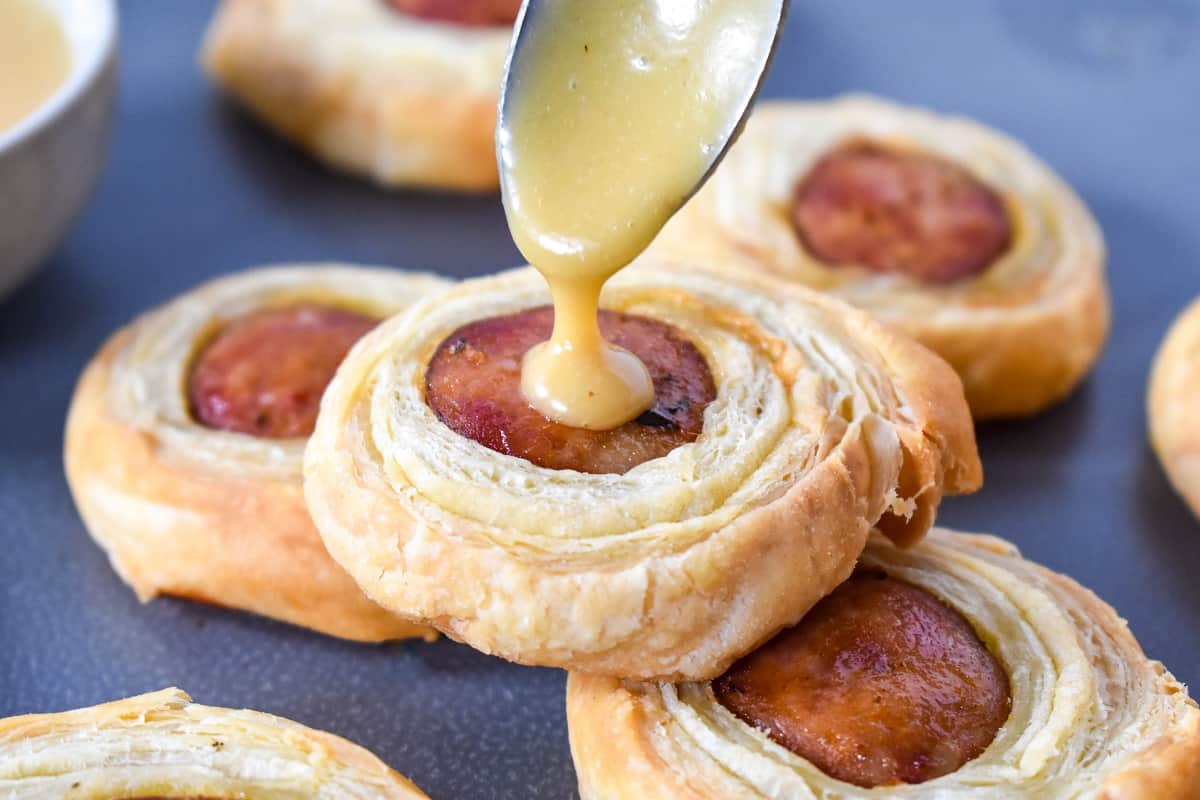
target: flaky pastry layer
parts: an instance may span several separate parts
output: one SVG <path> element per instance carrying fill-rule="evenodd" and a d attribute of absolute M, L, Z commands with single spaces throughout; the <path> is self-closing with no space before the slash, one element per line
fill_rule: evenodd
<path fill-rule="evenodd" d="M 14 800 L 41 800 L 60 797 L 78 800 L 148 797 L 238 798 L 248 800 L 418 800 L 427 796 L 365 749 L 342 738 L 265 713 L 197 705 L 179 689 L 168 689 L 100 705 L 61 713 L 24 715 L 0 720 L 0 796 Z"/>
<path fill-rule="evenodd" d="M 110 338 L 81 376 L 69 411 L 65 437 L 65 465 L 71 491 L 89 532 L 107 552 L 114 568 L 144 602 L 159 594 L 183 596 L 254 612 L 341 637 L 371 641 L 435 634 L 390 614 L 369 601 L 326 551 L 307 511 L 300 482 L 304 439 L 270 439 L 208 428 L 193 420 L 186 395 L 187 377 L 194 354 L 226 322 L 257 310 L 301 302 L 327 303 L 383 318 L 450 283 L 433 275 L 326 264 L 262 268 L 211 281 L 142 316 Z"/>
<path fill-rule="evenodd" d="M 742 721 L 717 701 L 709 683 L 643 683 L 572 673 L 568 685 L 568 716 L 572 748 L 583 800 L 630 798 L 686 800 L 773 798 L 974 798 L 989 797 L 1100 798 L 1111 800 L 1179 800 L 1196 797 L 1200 786 L 1200 709 L 1162 665 L 1146 658 L 1124 622 L 1107 604 L 1071 579 L 1023 559 L 1014 547 L 1001 539 L 935 529 L 917 546 L 903 551 L 876 533 L 863 553 L 862 562 L 931 592 L 963 614 L 1009 674 L 1013 710 L 989 748 L 955 772 L 917 785 L 903 784 L 866 789 L 838 781 Z"/>
<path fill-rule="evenodd" d="M 961 376 L 974 417 L 985 418 L 1030 414 L 1058 401 L 1079 383 L 1097 359 L 1108 331 L 1110 313 L 1103 240 L 1095 220 L 1076 194 L 1046 165 L 1015 140 L 968 119 L 945 116 L 867 96 L 850 96 L 825 102 L 764 102 L 754 113 L 740 139 L 705 187 L 676 215 L 652 247 L 652 252 L 707 263 L 720 271 L 758 271 L 834 294 L 903 329 L 950 362 Z M 794 188 L 818 159 L 844 141 L 862 137 L 935 154 L 963 167 L 1003 197 L 1015 229 L 1011 247 L 979 276 L 936 286 L 904 275 L 878 273 L 851 265 L 826 265 L 807 251 L 792 226 L 790 211 Z"/>
<path fill-rule="evenodd" d="M 882 523 L 899 541 L 915 541 L 929 525 L 943 492 L 971 491 L 981 483 L 981 472 L 961 385 L 951 369 L 925 349 L 834 299 L 799 289 L 716 278 L 658 262 L 623 271 L 605 289 L 604 307 L 664 320 L 683 332 L 707 358 L 717 389 L 698 440 L 619 475 L 545 469 L 486 448 L 440 423 L 424 400 L 424 379 L 429 359 L 444 337 L 468 322 L 548 303 L 546 285 L 531 268 L 466 282 L 391 319 L 358 342 L 326 392 L 304 462 L 308 506 L 329 550 L 377 603 L 487 652 L 520 662 L 640 677 L 710 677 L 799 616 L 848 575 L 872 525 Z"/>
<path fill-rule="evenodd" d="M 387 186 L 419 186 L 463 190 L 494 190 L 498 185 L 493 134 L 500 81 L 512 31 L 509 27 L 468 28 L 416 19 L 389 9 L 384 0 L 223 0 L 207 34 L 202 56 L 209 75 L 271 127 L 336 168 L 365 175 Z"/>

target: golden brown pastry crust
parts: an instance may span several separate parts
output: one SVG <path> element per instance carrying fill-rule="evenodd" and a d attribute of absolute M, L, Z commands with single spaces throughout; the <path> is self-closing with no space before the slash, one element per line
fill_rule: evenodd
<path fill-rule="evenodd" d="M 420 800 L 427 795 L 366 750 L 340 737 L 262 712 L 197 705 L 179 689 L 164 690 L 68 712 L 19 716 L 0 720 L 0 791 L 11 800 L 41 800 L 61 797 L 76 800 L 149 797 L 268 798 L 304 800 Z"/>
<path fill-rule="evenodd" d="M 466 28 L 412 18 L 390 10 L 384 0 L 223 0 L 206 37 L 202 60 L 213 78 L 270 126 L 336 168 L 368 176 L 387 186 L 413 186 L 489 192 L 498 186 L 493 135 L 499 86 L 511 32 L 509 27 Z"/>
<path fill-rule="evenodd" d="M 864 789 L 835 780 L 744 723 L 716 701 L 709 684 L 650 684 L 572 673 L 568 682 L 568 720 L 582 800 L 677 798 L 737 800 L 753 798 L 960 797 L 1032 796 L 1060 798 L 1090 797 L 1129 800 L 1178 800 L 1196 797 L 1200 787 L 1200 710 L 1162 665 L 1147 659 L 1123 622 L 1102 600 L 1070 579 L 1022 559 L 1013 546 L 993 537 L 962 534 L 938 529 L 908 552 L 875 535 L 862 560 L 937 594 L 965 615 L 1009 672 L 1014 710 L 987 751 L 955 772 L 921 784 Z"/>
<path fill-rule="evenodd" d="M 391 615 L 368 600 L 326 552 L 305 507 L 300 477 L 303 440 L 272 440 L 205 428 L 191 418 L 184 395 L 187 367 L 196 348 L 221 321 L 266 306 L 296 300 L 342 303 L 382 317 L 449 283 L 434 276 L 376 269 L 316 265 L 256 269 L 207 283 L 146 314 L 114 334 L 81 376 L 68 416 L 65 439 L 66 472 L 72 493 L 90 533 L 108 553 L 114 568 L 144 602 L 160 594 L 181 596 L 246 610 L 349 639 L 372 641 L 420 636 L 430 639 L 435 633 Z"/>
<path fill-rule="evenodd" d="M 1149 384 L 1147 409 L 1151 442 L 1172 484 L 1196 515 L 1200 517 L 1200 405 L 1196 402 L 1200 394 L 1200 301 L 1196 301 L 1180 314 L 1163 340 L 1155 359 Z"/>
<path fill-rule="evenodd" d="M 1093 366 L 1107 335 L 1110 315 L 1103 240 L 1095 220 L 1074 192 L 1037 158 L 1016 141 L 970 120 L 944 116 L 863 95 L 822 102 L 765 102 L 755 111 L 741 138 L 703 190 L 678 213 L 651 248 L 655 253 L 705 262 L 722 272 L 758 271 L 835 294 L 906 331 L 951 363 L 960 375 L 976 419 L 1032 414 L 1065 397 Z M 1003 196 L 1016 227 L 1009 250 L 977 277 L 937 286 L 900 275 L 875 273 L 852 265 L 825 265 L 807 253 L 791 224 L 789 209 L 794 186 L 814 162 L 839 143 L 859 137 L 930 152 L 962 166 Z"/>
<path fill-rule="evenodd" d="M 982 481 L 972 427 L 957 377 L 943 362 L 916 344 L 833 299 L 800 289 L 699 275 L 667 264 L 653 263 L 624 271 L 606 289 L 605 307 L 665 320 L 687 335 L 708 360 L 718 390 L 697 440 L 620 475 L 549 470 L 486 448 L 443 425 L 424 402 L 424 375 L 430 357 L 445 336 L 465 323 L 547 303 L 545 284 L 530 268 L 467 282 L 382 324 L 356 344 L 327 391 L 304 460 L 308 506 L 330 552 L 376 602 L 482 650 L 519 662 L 633 676 L 710 677 L 802 614 L 848 575 L 872 525 L 889 513 L 891 533 L 908 542 L 920 537 L 930 523 L 943 492 L 971 491 Z"/>

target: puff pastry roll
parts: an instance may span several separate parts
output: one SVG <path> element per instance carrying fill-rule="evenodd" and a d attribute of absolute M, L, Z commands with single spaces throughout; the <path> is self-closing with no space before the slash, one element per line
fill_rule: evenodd
<path fill-rule="evenodd" d="M 387 186 L 419 186 L 460 190 L 494 190 L 498 185 L 493 136 L 499 86 L 519 0 L 223 0 L 207 34 L 202 57 L 208 72 L 226 90 L 272 128 L 337 169 L 370 177 Z"/>
<path fill-rule="evenodd" d="M 1148 799 L 1194 798 L 1200 790 L 1200 710 L 1162 665 L 1148 659 L 1115 611 L 1075 581 L 1029 562 L 1004 540 L 937 529 L 916 546 L 903 551 L 876 534 L 864 551 L 858 573 L 801 621 L 715 681 L 677 684 L 633 682 L 573 673 L 568 682 L 568 716 L 572 750 L 583 800 L 626 798 L 953 798 L 1006 797 Z"/>
<path fill-rule="evenodd" d="M 350 344 L 379 320 L 450 284 L 432 275 L 332 265 L 307 265 L 255 269 L 209 282 L 142 316 L 112 336 L 81 375 L 69 412 L 65 437 L 65 467 L 71 491 L 89 532 L 108 554 L 114 568 L 143 601 L 164 593 L 246 610 L 341 637 L 370 641 L 432 634 L 373 605 L 326 552 L 304 505 L 301 476 L 303 449 L 321 393 Z"/>
<path fill-rule="evenodd" d="M 1107 334 L 1110 315 L 1103 240 L 1095 220 L 1073 190 L 1021 144 L 978 123 L 861 95 L 824 102 L 766 102 L 759 105 L 735 147 L 706 185 L 667 226 L 651 250 L 706 262 L 729 272 L 758 271 L 831 293 L 901 328 L 945 358 L 959 373 L 976 419 L 1031 414 L 1063 398 L 1091 370 Z"/>
<path fill-rule="evenodd" d="M 1195 402 L 1200 393 L 1200 301 L 1194 301 L 1175 321 L 1161 345 L 1154 362 L 1149 385 L 1147 409 L 1151 442 L 1170 481 L 1196 515 L 1200 517 L 1200 411 Z"/>
<path fill-rule="evenodd" d="M 462 284 L 387 321 L 355 346 L 330 385 L 305 456 L 305 487 L 310 511 L 331 554 L 378 604 L 482 650 L 514 661 L 641 677 L 708 678 L 800 615 L 849 574 L 872 525 L 879 523 L 901 542 L 912 542 L 927 529 L 943 493 L 970 492 L 982 481 L 972 429 L 959 380 L 944 362 L 915 343 L 826 295 L 747 280 L 736 282 L 657 263 L 625 270 L 608 283 L 600 324 L 610 339 L 641 357 L 654 379 L 657 401 L 649 413 L 613 431 L 590 432 L 551 423 L 528 408 L 518 390 L 521 354 L 551 331 L 545 282 L 528 268 Z"/>
<path fill-rule="evenodd" d="M 218 800 L 240 798 L 283 800 L 418 800 L 428 796 L 365 749 L 342 738 L 267 713 L 197 705 L 179 689 L 168 689 L 100 705 L 61 713 L 24 715 L 0 720 L 0 796 L 14 800 L 42 800 L 53 797 L 74 800 Z"/>

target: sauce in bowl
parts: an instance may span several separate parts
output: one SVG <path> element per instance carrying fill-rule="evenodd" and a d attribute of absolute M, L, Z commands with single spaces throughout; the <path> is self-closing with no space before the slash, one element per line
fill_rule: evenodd
<path fill-rule="evenodd" d="M 1 0 L 0 5 L 0 134 L 12 128 L 36 110 L 66 81 L 71 67 L 71 50 L 65 33 L 52 12 L 39 0 Z"/>

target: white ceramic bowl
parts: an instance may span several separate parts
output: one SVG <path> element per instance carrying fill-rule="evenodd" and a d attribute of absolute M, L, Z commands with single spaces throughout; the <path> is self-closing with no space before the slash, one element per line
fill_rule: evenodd
<path fill-rule="evenodd" d="M 33 273 L 61 240 L 93 189 L 107 153 L 110 122 L 116 84 L 117 13 L 115 0 L 38 0 L 53 13 L 67 36 L 72 56 L 72 68 L 65 82 L 36 111 L 0 135 L 0 297 Z"/>

